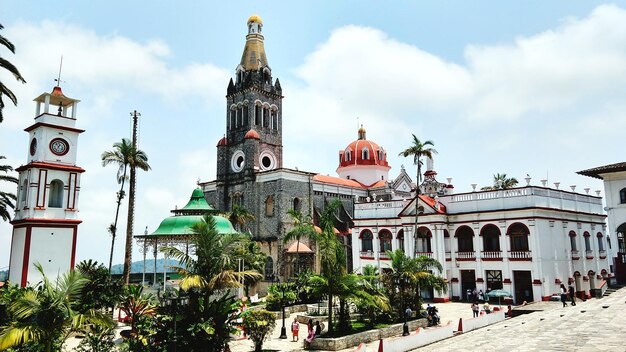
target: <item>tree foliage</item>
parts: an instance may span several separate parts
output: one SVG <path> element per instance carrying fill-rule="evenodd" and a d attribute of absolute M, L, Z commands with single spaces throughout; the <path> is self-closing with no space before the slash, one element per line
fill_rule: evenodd
<path fill-rule="evenodd" d="M 12 218 L 10 210 L 15 209 L 17 199 L 15 194 L 9 192 L 5 192 L 0 189 L 0 218 L 4 221 L 8 221 Z M 9 172 L 13 171 L 13 168 L 9 165 L 0 165 L 0 182 L 8 182 L 16 184 L 18 183 L 18 179 L 13 176 L 9 175 Z M 0 160 L 5 159 L 5 156 L 0 156 Z"/>
<path fill-rule="evenodd" d="M 255 352 L 259 352 L 262 351 L 262 343 L 273 330 L 275 326 L 275 315 L 272 313 L 265 310 L 250 310 L 244 313 L 243 325 L 250 339 L 254 342 L 255 348 Z"/>
<path fill-rule="evenodd" d="M 493 186 L 482 187 L 481 190 L 486 191 L 492 190 L 509 189 L 514 187 L 518 185 L 517 179 L 513 177 L 509 178 L 506 173 L 498 173 L 493 175 Z"/>
<path fill-rule="evenodd" d="M 13 92 L 0 80 L 0 124 L 3 120 L 3 115 L 2 111 L 5 106 L 3 99 L 3 95 L 9 98 L 13 104 L 17 106 L 18 99 Z M 0 55 L 0 68 L 6 70 L 14 76 L 17 81 L 22 83 L 26 83 L 25 79 L 22 76 L 16 66 L 6 59 Z M 15 48 L 14 44 L 5 37 L 0 34 L 0 45 L 1 45 L 8 49 L 11 53 L 15 54 Z M 0 31 L 5 27 L 0 24 Z"/>

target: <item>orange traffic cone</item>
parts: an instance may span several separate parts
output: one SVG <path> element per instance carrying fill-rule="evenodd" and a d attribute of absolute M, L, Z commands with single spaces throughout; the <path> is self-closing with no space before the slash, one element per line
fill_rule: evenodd
<path fill-rule="evenodd" d="M 463 332 L 462 318 L 460 318 L 459 321 L 457 332 Z"/>
<path fill-rule="evenodd" d="M 380 339 L 379 345 L 378 352 L 383 352 L 383 339 Z"/>

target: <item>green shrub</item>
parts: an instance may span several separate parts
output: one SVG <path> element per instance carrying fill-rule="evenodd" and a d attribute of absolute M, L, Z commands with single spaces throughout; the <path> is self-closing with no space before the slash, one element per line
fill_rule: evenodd
<path fill-rule="evenodd" d="M 275 328 L 275 315 L 267 310 L 251 310 L 244 313 L 243 320 L 243 325 L 248 335 L 255 345 L 255 352 L 261 352 L 263 342 L 267 336 Z"/>

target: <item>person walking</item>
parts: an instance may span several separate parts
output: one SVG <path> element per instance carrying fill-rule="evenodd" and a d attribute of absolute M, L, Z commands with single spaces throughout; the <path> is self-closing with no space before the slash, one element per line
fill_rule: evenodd
<path fill-rule="evenodd" d="M 485 300 L 485 298 L 483 290 L 482 289 L 478 292 L 479 300 L 484 302 Z"/>
<path fill-rule="evenodd" d="M 566 300 L 567 302 L 567 290 L 564 285 L 565 284 L 561 284 L 560 287 L 560 295 L 561 301 L 563 305 L 563 307 L 566 307 L 567 305 Z"/>
<path fill-rule="evenodd" d="M 291 325 L 292 337 L 292 341 L 298 341 L 299 339 L 299 324 L 295 317 Z"/>
<path fill-rule="evenodd" d="M 472 304 L 471 309 L 472 307 L 473 316 L 474 318 L 479 316 L 479 306 L 477 301 L 476 301 Z"/>
<path fill-rule="evenodd" d="M 575 290 L 571 283 L 568 288 L 570 298 L 571 302 L 571 306 L 576 306 L 576 303 Z"/>

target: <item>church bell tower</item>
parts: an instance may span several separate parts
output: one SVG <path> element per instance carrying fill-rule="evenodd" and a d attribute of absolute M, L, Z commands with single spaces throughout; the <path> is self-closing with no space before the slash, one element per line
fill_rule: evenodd
<path fill-rule="evenodd" d="M 85 170 L 76 165 L 78 137 L 84 131 L 75 127 L 78 100 L 66 97 L 58 84 L 51 93 L 44 93 L 35 99 L 36 104 L 35 123 L 25 129 L 29 134 L 29 145 L 27 151 L 27 163 L 15 169 L 19 173 L 16 211 L 15 218 L 11 223 L 13 227 L 11 249 L 9 280 L 22 287 L 37 284 L 42 278 L 35 266 L 36 262 L 41 265 L 46 276 L 52 279 L 63 273 L 74 269 L 78 226 L 82 221 L 78 219 L 78 200 L 80 189 L 80 176 Z"/>
<path fill-rule="evenodd" d="M 268 63 L 264 47 L 263 22 L 259 16 L 253 15 L 248 19 L 246 41 L 240 64 L 236 67 L 235 80 L 231 79 L 228 85 L 226 99 L 226 133 L 217 146 L 217 179 L 218 191 L 217 208 L 222 209 L 231 209 L 232 204 L 243 204 L 243 184 L 247 181 L 254 181 L 257 173 L 282 168 L 282 90 L 279 80 L 273 80 L 272 71 Z"/>

